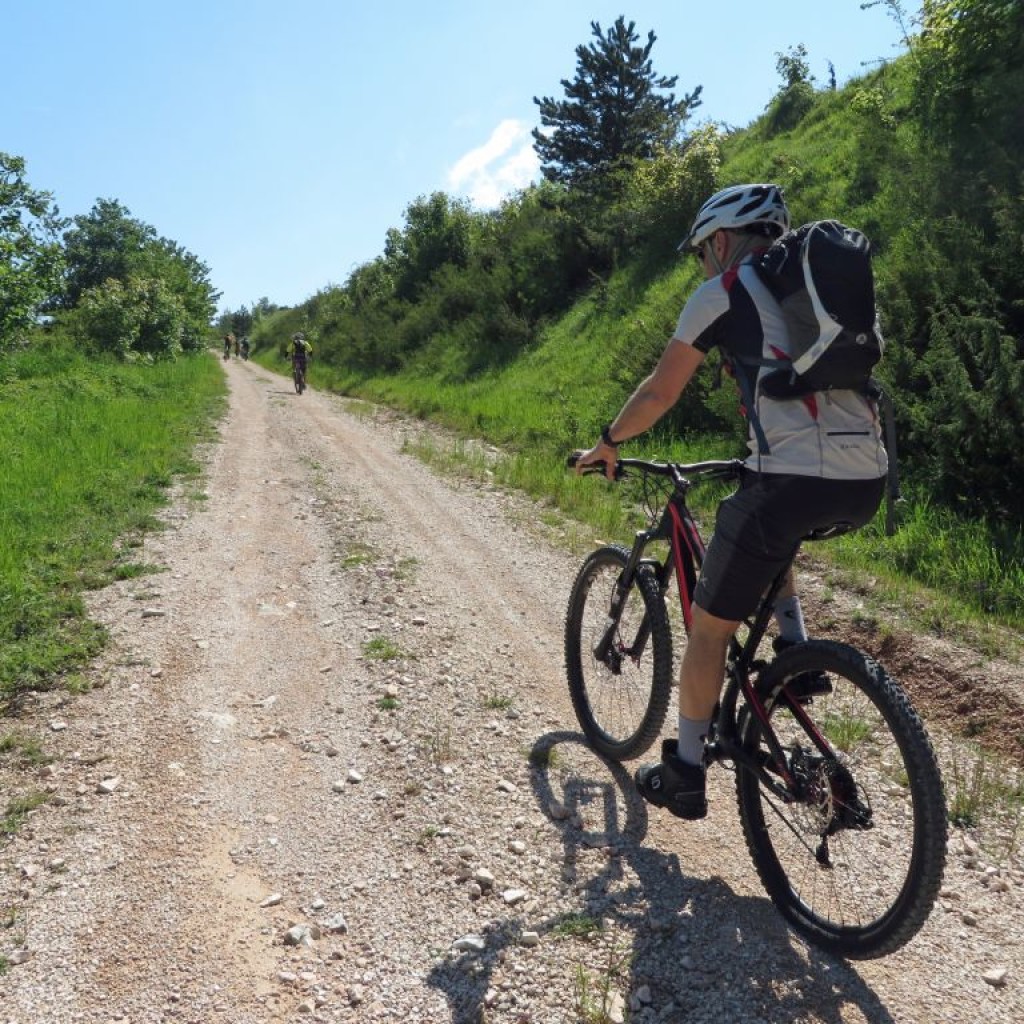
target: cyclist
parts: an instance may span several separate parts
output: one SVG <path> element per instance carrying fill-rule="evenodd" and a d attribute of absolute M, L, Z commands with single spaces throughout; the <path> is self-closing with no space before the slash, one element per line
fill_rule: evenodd
<path fill-rule="evenodd" d="M 250 342 L 247 336 L 246 336 L 241 339 L 240 345 L 242 360 L 248 360 L 250 349 Z"/>
<path fill-rule="evenodd" d="M 303 380 L 305 380 L 308 359 L 312 357 L 312 345 L 306 338 L 304 332 L 299 331 L 293 334 L 286 350 L 286 355 L 292 363 L 293 373 L 296 369 L 301 372 Z"/>
<path fill-rule="evenodd" d="M 232 333 L 227 333 L 223 339 L 223 359 L 228 360 L 230 356 L 232 348 L 234 337 Z"/>
<path fill-rule="evenodd" d="M 706 816 L 704 742 L 721 688 L 729 640 L 781 568 L 791 564 L 803 538 L 817 528 L 862 526 L 873 518 L 883 495 L 887 465 L 875 403 L 856 391 L 830 391 L 780 402 L 757 393 L 758 359 L 790 353 L 781 310 L 752 267 L 752 260 L 790 227 L 790 217 L 780 188 L 772 184 L 743 184 L 724 189 L 705 201 L 679 251 L 694 251 L 707 277 L 686 303 L 659 362 L 601 434 L 601 440 L 578 460 L 578 468 L 603 461 L 611 478 L 619 445 L 649 429 L 672 407 L 713 346 L 718 346 L 745 399 L 749 454 L 737 491 L 721 503 L 695 594 L 691 628 L 679 675 L 679 738 L 663 742 L 661 763 L 640 768 L 634 778 L 645 800 L 686 820 Z M 782 642 L 807 639 L 791 571 L 774 609 Z M 807 697 L 830 687 L 826 676 L 809 676 Z M 754 432 L 763 431 L 767 455 Z"/>

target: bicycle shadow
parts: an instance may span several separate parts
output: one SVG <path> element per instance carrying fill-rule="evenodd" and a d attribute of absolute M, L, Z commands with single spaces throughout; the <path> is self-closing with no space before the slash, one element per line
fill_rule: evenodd
<path fill-rule="evenodd" d="M 737 895 L 722 878 L 687 877 L 676 855 L 643 845 L 648 825 L 647 807 L 635 792 L 630 769 L 593 753 L 580 733 L 560 732 L 539 736 L 531 751 L 531 779 L 535 800 L 563 841 L 561 867 L 564 884 L 578 896 L 578 911 L 527 924 L 515 916 L 491 921 L 481 933 L 484 950 L 453 955 L 437 965 L 425 980 L 448 998 L 453 1024 L 479 1024 L 488 1019 L 487 994 L 496 971 L 518 952 L 524 930 L 538 932 L 540 943 L 561 941 L 579 922 L 601 922 L 601 933 L 621 935 L 628 946 L 606 964 L 596 952 L 578 970 L 579 977 L 594 981 L 593 991 L 600 991 L 602 972 L 613 975 L 613 988 L 621 994 L 629 1020 L 630 997 L 645 989 L 655 1019 L 672 1024 L 703 1017 L 711 1005 L 721 1005 L 720 1019 L 753 1019 L 770 1024 L 806 1019 L 841 1024 L 844 1005 L 854 1004 L 865 1018 L 881 1024 L 896 1024 L 893 1017 L 851 964 L 808 946 L 790 932 L 767 898 Z M 559 770 L 568 759 L 555 750 L 569 743 L 584 753 L 584 774 Z M 565 991 L 564 1010 L 570 1012 L 580 993 Z M 594 872 L 595 851 L 603 854 L 603 866 Z"/>

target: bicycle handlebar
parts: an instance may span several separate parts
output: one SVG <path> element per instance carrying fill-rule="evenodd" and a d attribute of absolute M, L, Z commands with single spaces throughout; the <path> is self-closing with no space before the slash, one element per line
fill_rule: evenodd
<path fill-rule="evenodd" d="M 617 459 L 615 466 L 615 480 L 620 479 L 627 475 L 630 469 L 653 475 L 670 477 L 677 481 L 690 477 L 703 477 L 724 479 L 738 477 L 745 466 L 740 459 L 718 460 L 710 460 L 687 464 L 653 461 L 633 458 Z M 605 472 L 606 462 L 597 462 L 583 468 L 584 474 Z M 568 455 L 567 464 L 568 468 L 576 468 L 579 459 L 583 452 L 578 450 Z"/>

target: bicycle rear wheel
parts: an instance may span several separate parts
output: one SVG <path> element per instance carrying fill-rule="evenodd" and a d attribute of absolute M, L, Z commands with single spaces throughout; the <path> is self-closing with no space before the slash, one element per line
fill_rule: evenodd
<path fill-rule="evenodd" d="M 607 546 L 594 551 L 585 561 L 572 588 L 565 626 L 565 655 L 570 694 L 580 726 L 592 746 L 601 753 L 618 761 L 634 758 L 646 751 L 661 732 L 672 690 L 672 640 L 665 606 L 656 577 L 648 566 L 639 567 L 632 586 L 626 596 L 610 650 L 603 659 L 595 656 L 595 648 L 606 632 L 614 589 L 630 554 L 620 546 Z"/>
<path fill-rule="evenodd" d="M 736 773 L 739 812 L 748 848 L 767 892 L 779 911 L 805 939 L 833 953 L 857 960 L 884 956 L 905 945 L 920 929 L 929 915 L 941 885 L 946 856 L 947 816 L 940 772 L 925 728 L 903 691 L 873 659 L 846 645 L 828 641 L 808 641 L 782 653 L 762 674 L 757 687 L 765 695 L 771 726 L 783 747 L 793 781 L 789 801 L 770 791 L 754 771 L 740 767 Z M 832 692 L 815 696 L 810 706 L 793 705 L 780 689 L 788 680 L 807 672 L 826 672 Z M 753 715 L 745 714 L 741 734 L 745 750 L 769 764 L 763 729 Z"/>

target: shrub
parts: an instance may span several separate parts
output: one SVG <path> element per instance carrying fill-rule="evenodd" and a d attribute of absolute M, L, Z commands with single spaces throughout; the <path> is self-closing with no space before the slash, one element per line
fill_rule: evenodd
<path fill-rule="evenodd" d="M 155 358 L 176 356 L 182 351 L 188 334 L 189 323 L 187 314 L 181 301 L 161 280 L 130 276 L 126 281 L 111 279 L 85 292 L 77 308 L 69 315 L 69 325 L 73 336 L 90 351 L 112 353 L 123 359 L 135 354 Z"/>

